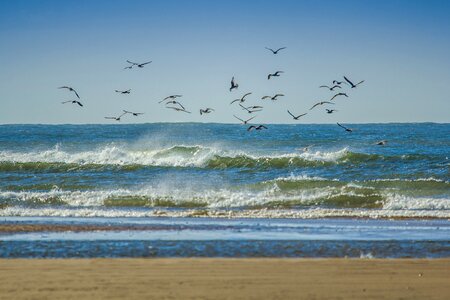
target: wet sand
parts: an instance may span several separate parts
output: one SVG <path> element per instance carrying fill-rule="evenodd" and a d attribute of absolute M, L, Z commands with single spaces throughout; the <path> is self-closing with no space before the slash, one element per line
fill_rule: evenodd
<path fill-rule="evenodd" d="M 225 259 L 208 258 L 204 259 L 0 259 L 0 299 L 184 299 L 450 299 L 450 259 L 263 259 Z"/>

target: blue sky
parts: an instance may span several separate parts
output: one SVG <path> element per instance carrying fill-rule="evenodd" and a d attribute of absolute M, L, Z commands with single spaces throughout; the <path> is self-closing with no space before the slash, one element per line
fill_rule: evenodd
<path fill-rule="evenodd" d="M 118 115 L 124 109 L 146 113 L 138 118 L 127 117 L 121 122 L 234 122 L 233 113 L 243 118 L 249 115 L 229 102 L 247 92 L 252 92 L 246 103 L 250 105 L 264 105 L 264 110 L 258 114 L 257 120 L 262 123 L 315 123 L 418 122 L 450 122 L 450 1 L 199 1 L 12 1 L 0 0 L 0 123 L 110 123 L 103 117 Z M 359 88 L 348 91 L 349 98 L 336 99 L 337 114 L 327 115 L 323 107 L 308 111 L 315 102 L 329 99 L 334 94 L 318 87 L 335 79 L 342 79 L 343 74 L 356 81 L 366 80 Z M 183 94 L 181 101 L 193 114 L 185 114 L 169 110 L 157 102 L 169 94 Z M 80 94 L 84 107 L 59 103 L 73 98 L 70 92 L 57 89 L 61 85 L 72 85 Z M 142 69 L 123 70 L 127 60 L 154 62 Z M 276 102 L 263 102 L 260 97 L 279 92 L 287 95 Z M 310 112 L 304 119 L 295 122 L 287 114 L 286 109 L 296 113 Z M 231 76 L 236 77 L 240 89 L 230 93 L 228 89 Z M 284 46 L 288 48 L 275 56 L 266 50 L 265 46 L 275 48 Z M 216 108 L 215 113 L 200 117 L 198 110 L 206 107 Z M 267 74 L 278 70 L 286 71 L 282 76 L 268 81 Z M 132 89 L 130 96 L 115 94 L 114 89 Z"/>

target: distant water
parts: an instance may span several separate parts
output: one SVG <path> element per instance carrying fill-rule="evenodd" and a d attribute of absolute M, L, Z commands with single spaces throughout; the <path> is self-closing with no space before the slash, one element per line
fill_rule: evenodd
<path fill-rule="evenodd" d="M 247 132 L 246 127 L 240 125 L 183 123 L 178 124 L 102 125 L 0 125 L 0 216 L 114 217 L 193 216 L 272 218 L 277 217 L 303 218 L 340 217 L 377 218 L 381 217 L 450 218 L 450 124 L 382 124 L 348 125 L 355 130 L 350 134 L 335 125 L 269 125 L 269 130 Z M 389 140 L 386 146 L 373 145 L 380 140 Z"/>

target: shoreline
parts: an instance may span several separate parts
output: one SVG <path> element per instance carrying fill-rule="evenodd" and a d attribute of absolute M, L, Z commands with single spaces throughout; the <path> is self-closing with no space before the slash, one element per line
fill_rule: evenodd
<path fill-rule="evenodd" d="M 248 259 L 198 258 L 178 258 L 170 259 L 159 258 L 155 259 L 0 259 L 0 296 L 7 298 L 21 299 L 32 298 L 50 298 L 115 299 L 119 298 L 136 299 L 305 299 L 448 299 L 450 295 L 450 286 L 447 281 L 450 276 L 450 258 L 440 259 L 283 259 L 252 258 Z"/>

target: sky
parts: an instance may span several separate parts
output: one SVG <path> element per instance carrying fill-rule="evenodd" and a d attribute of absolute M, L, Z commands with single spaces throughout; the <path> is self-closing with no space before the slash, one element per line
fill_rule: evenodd
<path fill-rule="evenodd" d="M 54 124 L 117 123 L 103 117 L 120 115 L 123 109 L 145 113 L 138 117 L 126 116 L 121 123 L 176 122 L 211 122 L 232 123 L 237 122 L 233 115 L 243 118 L 253 117 L 231 101 L 251 91 L 244 104 L 265 106 L 255 119 L 262 123 L 325 123 L 450 122 L 450 1 L 389 0 L 385 1 L 355 0 L 326 1 L 312 0 L 247 1 L 243 0 L 211 1 L 196 0 L 188 1 L 146 1 L 82 0 L 72 1 L 20 0 L 14 1 L 0 0 L 0 124 Z M 366 81 L 355 89 L 343 88 L 349 96 L 335 99 L 337 112 L 328 115 L 323 107 L 308 110 L 316 102 L 329 100 L 334 93 L 318 86 L 342 79 L 344 75 L 355 82 Z M 191 114 L 170 110 L 157 102 L 170 94 L 182 94 L 180 101 Z M 73 104 L 61 104 L 62 101 L 75 99 L 73 93 L 57 88 L 64 85 L 72 86 L 80 95 L 83 108 Z M 140 62 L 153 61 L 143 68 L 124 69 L 127 60 Z M 261 100 L 261 96 L 284 93 L 277 101 Z M 288 109 L 295 114 L 309 112 L 297 122 L 286 113 Z M 275 56 L 264 48 L 288 47 Z M 279 77 L 267 80 L 267 75 L 278 70 L 286 72 Z M 236 78 L 239 88 L 229 92 L 231 76 Z M 200 116 L 199 108 L 213 107 L 215 112 Z M 131 89 L 131 95 L 120 95 L 116 90 Z"/>

